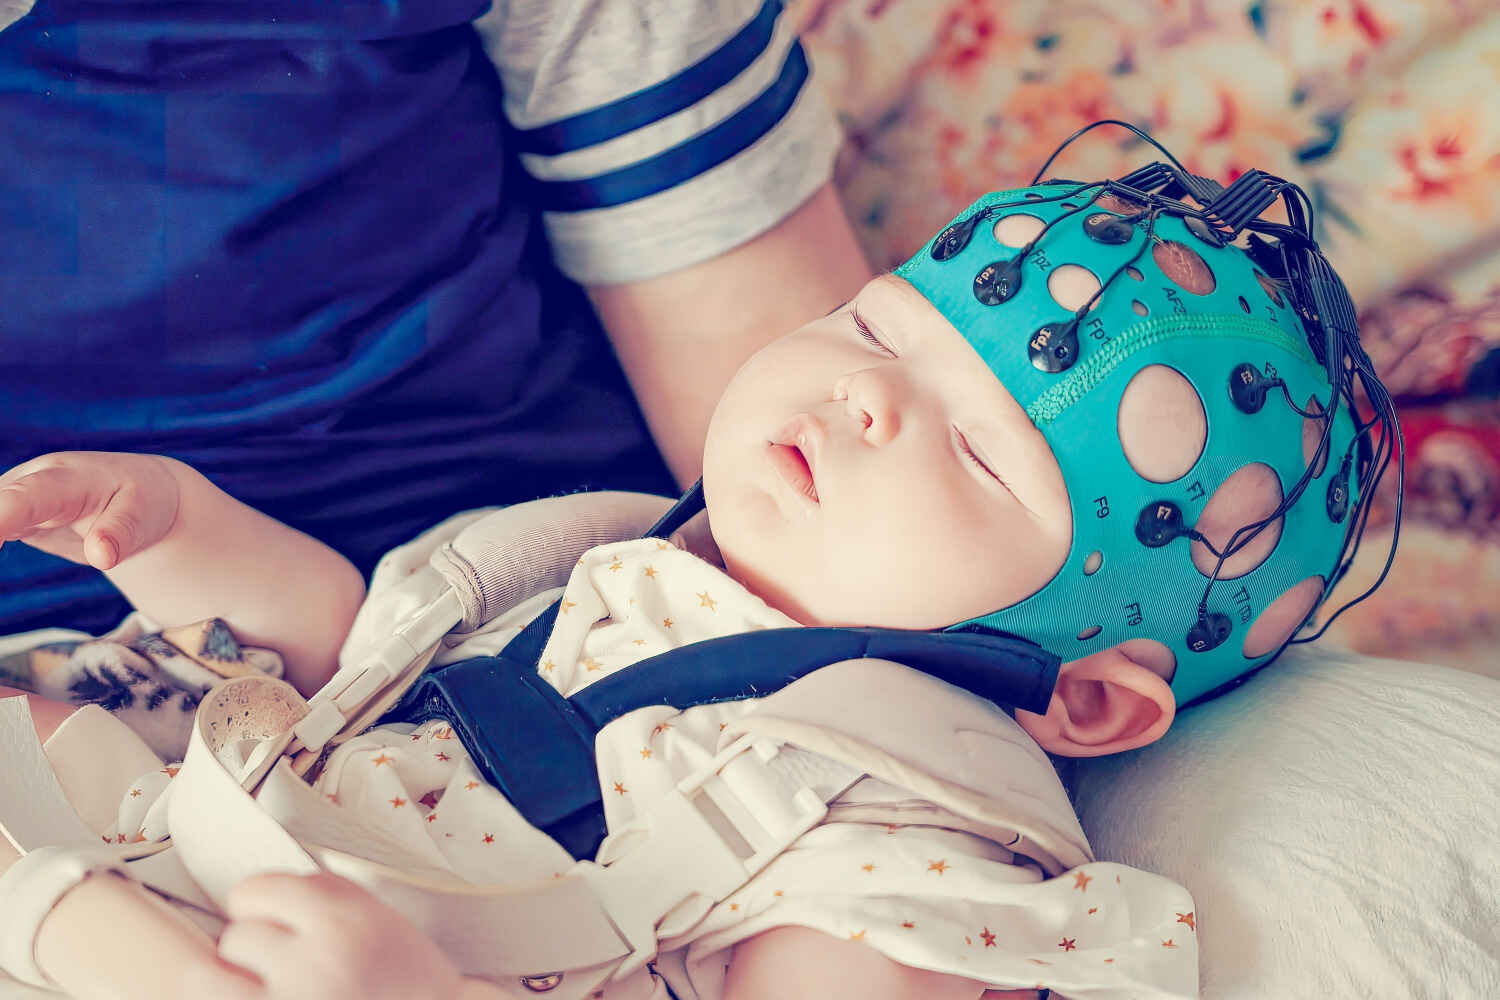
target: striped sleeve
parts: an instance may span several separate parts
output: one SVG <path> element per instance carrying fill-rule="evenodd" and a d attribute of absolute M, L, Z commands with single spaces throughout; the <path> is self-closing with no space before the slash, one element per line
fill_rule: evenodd
<path fill-rule="evenodd" d="M 505 105 L 522 165 L 533 179 L 556 258 L 564 272 L 581 283 L 621 283 L 652 277 L 714 257 L 776 225 L 829 179 L 840 136 L 834 115 L 810 80 L 810 65 L 779 0 L 499 0 L 476 25 L 504 83 Z"/>

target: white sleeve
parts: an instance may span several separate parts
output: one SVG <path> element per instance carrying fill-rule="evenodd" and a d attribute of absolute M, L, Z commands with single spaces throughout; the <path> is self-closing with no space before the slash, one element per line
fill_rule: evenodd
<path fill-rule="evenodd" d="M 840 136 L 833 113 L 809 78 L 808 60 L 777 0 L 498 0 L 475 25 L 503 81 L 505 110 L 524 169 L 530 174 L 560 268 L 584 284 L 637 281 L 709 259 L 765 231 L 787 216 L 829 179 Z"/>

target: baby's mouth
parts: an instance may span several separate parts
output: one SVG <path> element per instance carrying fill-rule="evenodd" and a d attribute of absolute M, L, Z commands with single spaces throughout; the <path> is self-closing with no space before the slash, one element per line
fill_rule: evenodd
<path fill-rule="evenodd" d="M 785 444 L 772 442 L 769 446 L 771 462 L 780 476 L 795 491 L 806 497 L 814 504 L 820 503 L 810 464 L 804 454 L 796 444 Z"/>

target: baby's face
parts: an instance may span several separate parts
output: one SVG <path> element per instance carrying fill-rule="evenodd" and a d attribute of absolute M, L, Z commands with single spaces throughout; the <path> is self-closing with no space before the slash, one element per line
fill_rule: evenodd
<path fill-rule="evenodd" d="M 711 526 L 728 571 L 763 599 L 804 624 L 868 625 L 917 629 L 940 628 L 1011 605 L 1037 591 L 1058 572 L 1070 548 L 1073 521 L 1060 467 L 1044 437 L 967 341 L 931 304 L 903 280 L 887 274 L 867 284 L 850 304 L 768 345 L 738 370 L 715 410 L 707 435 L 703 476 Z"/>

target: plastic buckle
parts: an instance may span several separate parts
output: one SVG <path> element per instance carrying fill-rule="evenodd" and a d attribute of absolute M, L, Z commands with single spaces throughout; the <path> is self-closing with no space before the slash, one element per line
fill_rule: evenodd
<path fill-rule="evenodd" d="M 458 596 L 449 589 L 401 622 L 390 637 L 364 659 L 358 667 L 340 669 L 309 701 L 309 711 L 292 729 L 302 748 L 317 753 L 353 719 L 388 685 L 402 676 L 434 645 L 462 620 L 462 609 Z"/>
<path fill-rule="evenodd" d="M 810 788 L 778 774 L 769 764 L 780 751 L 776 744 L 744 738 L 724 750 L 698 774 L 686 779 L 646 812 L 647 834 L 630 852 L 608 866 L 580 862 L 579 873 L 588 880 L 601 905 L 632 952 L 614 974 L 617 978 L 640 968 L 657 954 L 656 926 L 673 909 L 696 896 L 718 902 L 728 897 L 827 815 L 827 802 Z"/>
<path fill-rule="evenodd" d="M 293 732 L 304 748 L 316 752 L 321 750 L 333 736 L 342 730 L 347 720 L 334 701 L 330 700 L 311 704 L 309 713 L 293 726 Z"/>

